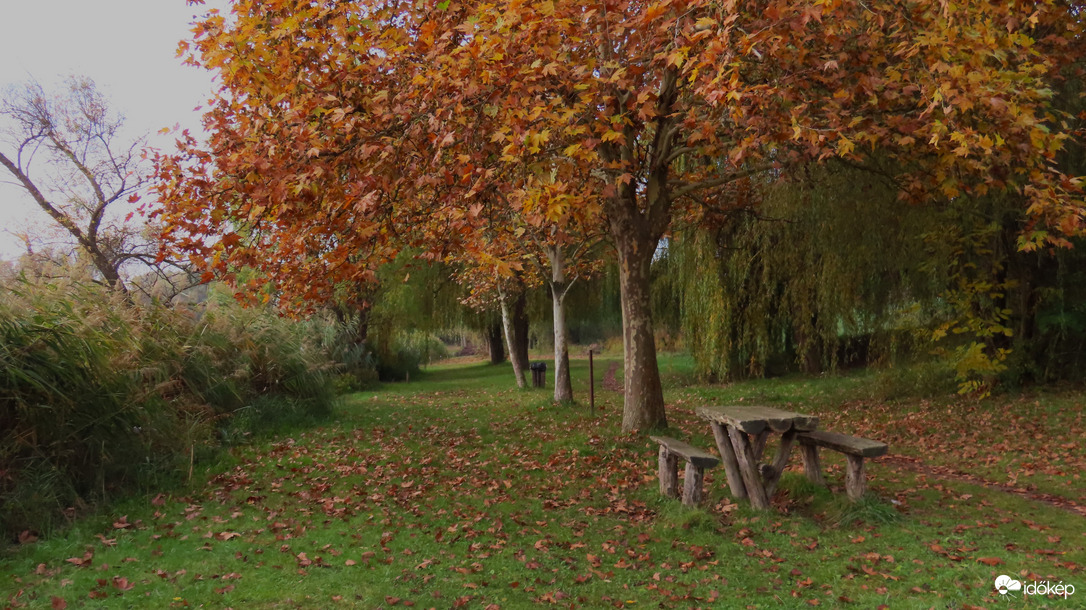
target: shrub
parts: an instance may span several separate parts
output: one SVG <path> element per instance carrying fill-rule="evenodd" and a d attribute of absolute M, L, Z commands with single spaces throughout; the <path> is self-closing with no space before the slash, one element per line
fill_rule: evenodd
<path fill-rule="evenodd" d="M 22 279 L 0 296 L 0 529 L 11 538 L 23 530 L 48 531 L 70 510 L 108 498 L 121 490 L 150 489 L 181 479 L 190 469 L 192 457 L 206 455 L 223 442 L 234 442 L 250 434 L 286 423 L 306 422 L 329 415 L 335 398 L 333 379 L 343 368 L 320 338 L 337 332 L 325 320 L 291 321 L 265 310 L 241 308 L 230 299 L 218 298 L 199 308 L 174 309 L 158 305 L 134 306 L 98 287 L 69 283 L 44 284 Z"/>

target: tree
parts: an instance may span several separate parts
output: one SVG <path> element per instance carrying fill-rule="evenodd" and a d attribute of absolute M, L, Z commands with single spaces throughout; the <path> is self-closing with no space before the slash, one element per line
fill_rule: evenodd
<path fill-rule="evenodd" d="M 0 152 L 0 162 L 26 192 L 76 244 L 100 275 L 99 280 L 121 293 L 129 293 L 121 276 L 124 265 L 133 261 L 154 262 L 157 252 L 143 236 L 142 229 L 119 217 L 117 207 L 133 201 L 148 180 L 148 169 L 143 163 L 144 139 L 126 142 L 122 131 L 124 118 L 110 109 L 108 102 L 89 78 L 72 77 L 67 80 L 63 91 L 56 95 L 48 94 L 39 83 L 33 81 L 7 92 L 0 113 L 8 122 L 5 141 L 10 149 Z"/>
<path fill-rule="evenodd" d="M 1082 21 L 1066 2 L 964 0 L 958 3 L 759 0 L 752 2 L 606 0 L 593 5 L 577 1 L 415 4 L 406 2 L 321 2 L 240 0 L 229 23 L 214 11 L 198 24 L 192 60 L 218 72 L 224 86 L 205 120 L 213 135 L 207 151 L 190 142 L 186 153 L 162 162 L 166 217 L 187 232 L 224 235 L 220 241 L 181 244 L 221 265 L 269 256 L 282 282 L 313 298 L 326 280 L 307 270 L 320 267 L 330 278 L 378 259 L 390 236 L 412 234 L 411 241 L 432 249 L 476 230 L 486 203 L 479 194 L 519 183 L 524 165 L 562 164 L 579 175 L 566 179 L 596 191 L 619 261 L 625 359 L 624 430 L 667 425 L 656 361 L 650 294 L 650 262 L 675 215 L 700 207 L 729 208 L 730 184 L 756 174 L 783 172 L 794 164 L 836 156 L 861 166 L 872 149 L 899 164 L 905 199 L 953 198 L 963 193 L 1015 190 L 1023 193 L 1033 222 L 1024 235 L 1023 246 L 1067 245 L 1067 236 L 1082 232 L 1081 181 L 1058 172 L 1051 162 L 1070 136 L 1049 111 L 1050 84 L 1083 47 Z M 276 238 L 242 243 L 229 225 L 239 222 L 261 227 Z"/>

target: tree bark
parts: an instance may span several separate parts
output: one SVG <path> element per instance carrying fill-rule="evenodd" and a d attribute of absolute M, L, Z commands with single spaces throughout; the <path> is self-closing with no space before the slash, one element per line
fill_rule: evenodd
<path fill-rule="evenodd" d="M 491 364 L 499 364 L 505 361 L 505 352 L 503 347 L 502 326 L 500 322 L 495 322 L 488 326 L 486 331 L 489 355 Z"/>
<path fill-rule="evenodd" d="M 522 370 L 527 370 L 529 366 L 529 320 L 526 312 L 527 304 L 526 290 L 522 288 L 517 295 L 513 310 L 513 345 L 510 358 L 515 358 L 520 364 Z"/>
<path fill-rule="evenodd" d="M 554 362 L 555 366 L 554 381 L 554 402 L 569 402 L 573 400 L 573 396 L 569 365 L 568 346 L 568 334 L 565 315 L 564 302 L 570 283 L 566 278 L 564 257 L 559 247 L 550 247 L 547 252 L 550 260 L 552 276 L 550 283 L 552 297 L 554 344 Z"/>
<path fill-rule="evenodd" d="M 639 237 L 632 231 L 615 230 L 612 219 L 612 235 L 618 252 L 622 309 L 624 360 L 624 406 L 622 428 L 626 432 L 666 427 L 667 423 L 655 347 L 651 306 L 649 269 L 656 242 L 647 237 Z"/>
<path fill-rule="evenodd" d="M 499 285 L 499 296 L 501 307 L 503 332 L 511 361 L 517 386 L 522 389 L 527 386 L 525 375 L 526 365 L 519 357 L 516 342 L 516 332 L 514 326 L 514 318 L 510 311 L 507 292 Z"/>

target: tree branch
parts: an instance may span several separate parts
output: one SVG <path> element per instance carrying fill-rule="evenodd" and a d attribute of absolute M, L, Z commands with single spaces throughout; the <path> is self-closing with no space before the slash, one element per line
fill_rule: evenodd
<path fill-rule="evenodd" d="M 694 183 L 686 184 L 685 186 L 675 189 L 672 194 L 672 198 L 678 198 L 697 191 L 715 188 L 734 181 L 773 169 L 777 164 L 765 164 L 741 171 Z"/>

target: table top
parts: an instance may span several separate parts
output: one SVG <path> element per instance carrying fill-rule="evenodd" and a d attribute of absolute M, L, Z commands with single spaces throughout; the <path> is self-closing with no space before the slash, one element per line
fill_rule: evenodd
<path fill-rule="evenodd" d="M 764 406 L 737 405 L 735 406 L 710 406 L 700 407 L 695 410 L 699 416 L 710 421 L 732 426 L 741 431 L 751 434 L 757 434 L 768 428 L 776 432 L 783 433 L 793 429 L 799 431 L 811 431 L 817 429 L 818 417 Z"/>

